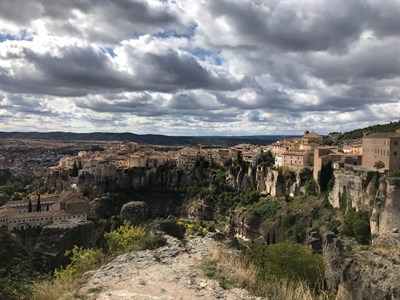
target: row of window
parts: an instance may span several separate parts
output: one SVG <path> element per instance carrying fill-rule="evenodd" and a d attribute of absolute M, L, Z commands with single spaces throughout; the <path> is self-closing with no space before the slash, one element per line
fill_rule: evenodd
<path fill-rule="evenodd" d="M 366 139 L 365 141 L 364 139 L 364 143 L 368 144 L 377 145 L 390 145 L 390 141 L 384 140 L 378 140 L 374 139 L 370 140 Z M 399 145 L 398 144 L 398 141 L 394 141 L 391 143 L 395 146 Z"/>
<path fill-rule="evenodd" d="M 51 220 L 50 216 L 45 218 L 29 219 L 30 222 L 35 221 Z M 9 221 L 10 225 L 12 223 L 23 223 L 29 220 L 15 220 L 13 221 Z M 73 216 L 68 216 L 68 219 L 72 218 L 76 218 L 85 217 L 85 215 L 75 215 Z M 54 220 L 58 220 L 67 219 L 64 217 L 65 218 L 59 217 L 60 218 L 55 217 Z M 7 220 L 5 219 L 1 219 L 0 222 L 5 223 L 3 222 L 7 222 Z"/>

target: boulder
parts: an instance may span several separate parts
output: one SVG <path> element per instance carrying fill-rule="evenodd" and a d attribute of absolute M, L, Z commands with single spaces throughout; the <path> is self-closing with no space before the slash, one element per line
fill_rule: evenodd
<path fill-rule="evenodd" d="M 142 201 L 132 201 L 123 205 L 120 213 L 122 221 L 129 221 L 133 223 L 134 225 L 138 225 L 143 222 L 147 220 L 148 216 L 148 208 L 146 203 Z"/>

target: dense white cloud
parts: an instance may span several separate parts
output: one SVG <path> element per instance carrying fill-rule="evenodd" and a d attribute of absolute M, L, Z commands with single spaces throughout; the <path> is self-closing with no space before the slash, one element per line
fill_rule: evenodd
<path fill-rule="evenodd" d="M 346 130 L 374 123 L 381 123 L 400 119 L 400 5 L 398 1 L 237 1 L 213 0 L 195 1 L 177 0 L 173 1 L 97 0 L 49 1 L 2 0 L 0 6 L 0 130 L 130 131 L 141 133 L 189 134 L 249 134 L 300 133 L 309 128 L 323 133 Z"/>

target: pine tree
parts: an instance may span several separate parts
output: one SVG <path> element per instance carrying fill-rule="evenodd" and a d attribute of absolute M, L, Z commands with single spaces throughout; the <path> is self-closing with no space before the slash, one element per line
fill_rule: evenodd
<path fill-rule="evenodd" d="M 78 175 L 78 167 L 75 161 L 74 162 L 73 167 L 70 172 L 70 176 L 73 177 L 77 177 Z"/>
<path fill-rule="evenodd" d="M 28 208 L 28 212 L 32 212 L 33 210 L 33 208 L 31 200 L 29 198 Z"/>
<path fill-rule="evenodd" d="M 39 194 L 37 199 L 36 208 L 36 212 L 40 212 L 41 210 L 41 209 L 40 194 Z"/>

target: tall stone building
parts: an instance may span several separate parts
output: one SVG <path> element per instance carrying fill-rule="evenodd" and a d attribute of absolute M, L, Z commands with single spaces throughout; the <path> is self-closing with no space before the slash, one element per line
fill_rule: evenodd
<path fill-rule="evenodd" d="M 400 131 L 393 133 L 375 133 L 367 136 L 363 138 L 363 144 L 362 149 L 363 153 L 362 166 L 367 169 L 371 170 L 375 170 L 374 164 L 378 161 L 382 161 L 385 165 L 383 170 L 400 170 Z"/>

